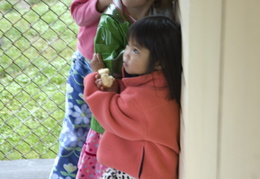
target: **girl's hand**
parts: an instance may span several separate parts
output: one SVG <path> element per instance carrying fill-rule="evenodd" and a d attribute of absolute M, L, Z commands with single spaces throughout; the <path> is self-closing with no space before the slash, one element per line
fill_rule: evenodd
<path fill-rule="evenodd" d="M 105 67 L 104 63 L 101 56 L 99 55 L 101 54 L 98 54 L 94 53 L 93 56 L 92 61 L 91 59 L 90 65 L 92 69 L 93 72 L 96 72 L 100 69 Z"/>
<path fill-rule="evenodd" d="M 95 76 L 96 80 L 95 82 L 97 87 L 98 88 L 102 91 L 112 91 L 117 93 L 118 91 L 118 87 L 119 89 L 118 84 L 116 80 L 113 81 L 113 85 L 109 88 L 108 88 L 104 86 L 103 87 L 102 81 L 99 74 L 98 74 Z"/>

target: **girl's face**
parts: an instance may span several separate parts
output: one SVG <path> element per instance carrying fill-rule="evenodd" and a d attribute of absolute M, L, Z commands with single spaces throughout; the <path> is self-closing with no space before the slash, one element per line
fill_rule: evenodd
<path fill-rule="evenodd" d="M 135 42 L 130 40 L 128 43 L 128 44 L 125 49 L 123 57 L 123 65 L 125 70 L 128 74 L 135 75 L 141 75 L 146 73 L 148 68 L 148 66 L 150 59 L 150 53 L 148 49 L 140 46 L 136 43 Z"/>

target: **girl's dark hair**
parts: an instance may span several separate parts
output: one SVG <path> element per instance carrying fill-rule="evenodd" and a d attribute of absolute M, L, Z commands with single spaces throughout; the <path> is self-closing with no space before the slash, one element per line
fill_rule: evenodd
<path fill-rule="evenodd" d="M 130 28 L 128 34 L 128 40 L 132 39 L 131 40 L 135 42 L 139 45 L 146 48 L 150 51 L 150 64 L 149 62 L 147 73 L 150 73 L 154 71 L 156 65 L 160 65 L 169 86 L 170 91 L 168 96 L 170 100 L 176 99 L 176 100 L 180 105 L 181 88 L 182 61 L 181 63 L 182 56 L 181 31 L 179 24 L 164 16 L 149 16 L 144 18 L 143 18 L 133 24 Z"/>

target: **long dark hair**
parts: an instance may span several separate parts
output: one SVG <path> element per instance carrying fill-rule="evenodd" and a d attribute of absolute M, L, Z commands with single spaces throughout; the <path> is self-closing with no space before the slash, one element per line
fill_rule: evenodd
<path fill-rule="evenodd" d="M 150 16 L 143 18 L 133 24 L 130 28 L 128 34 L 128 40 L 133 40 L 141 46 L 147 48 L 150 52 L 150 63 L 148 67 L 147 73 L 150 73 L 154 71 L 156 65 L 160 65 L 169 87 L 170 92 L 168 98 L 171 100 L 175 99 L 180 105 L 181 88 L 181 84 L 182 64 L 181 60 L 182 56 L 181 32 L 180 25 L 168 18 L 164 16 Z"/>

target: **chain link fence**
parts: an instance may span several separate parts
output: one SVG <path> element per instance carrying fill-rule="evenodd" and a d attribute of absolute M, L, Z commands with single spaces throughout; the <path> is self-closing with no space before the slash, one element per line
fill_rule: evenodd
<path fill-rule="evenodd" d="M 64 115 L 66 80 L 70 65 L 70 58 L 75 49 L 77 28 L 70 14 L 69 7 L 72 0 L 0 0 L 0 86 L 0 160 L 28 159 L 37 158 L 54 158 L 58 150 L 58 139 Z"/>

